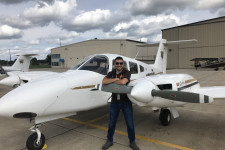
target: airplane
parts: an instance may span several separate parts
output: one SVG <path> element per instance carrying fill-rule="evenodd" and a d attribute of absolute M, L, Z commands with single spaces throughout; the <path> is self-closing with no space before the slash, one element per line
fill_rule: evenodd
<path fill-rule="evenodd" d="M 219 67 L 224 67 L 224 71 L 225 69 L 225 58 L 194 58 L 189 61 L 194 61 L 194 65 L 196 69 L 196 71 L 198 67 L 205 68 L 214 68 L 215 71 L 218 71 L 219 69 Z"/>
<path fill-rule="evenodd" d="M 28 72 L 30 64 L 31 56 L 34 56 L 38 54 L 24 54 L 20 55 L 14 64 L 10 67 L 6 67 L 2 66 L 2 72 L 8 76 L 0 81 L 0 84 L 16 88 L 17 87 L 21 85 L 29 82 L 35 80 L 37 80 L 44 77 L 45 76 L 57 74 L 56 72 L 46 71 L 32 71 Z"/>
<path fill-rule="evenodd" d="M 14 74 L 22 72 L 27 72 L 29 69 L 30 64 L 31 56 L 34 56 L 38 54 L 21 54 L 17 59 L 13 65 L 11 66 L 0 66 L 0 75 L 6 74 L 8 77 L 9 72 L 13 72 Z"/>
<path fill-rule="evenodd" d="M 0 100 L 0 116 L 15 118 L 22 118 L 34 125 L 29 129 L 34 132 L 34 133 L 29 136 L 26 142 L 26 146 L 28 150 L 32 149 L 41 150 L 45 143 L 45 137 L 39 129 L 42 123 L 49 121 L 74 115 L 78 112 L 92 109 L 107 105 L 107 100 L 111 95 L 111 93 L 98 90 L 97 85 L 101 83 L 106 74 L 113 69 L 113 63 L 115 58 L 121 55 L 113 54 L 97 54 L 87 57 L 73 68 L 65 72 L 42 77 L 37 80 L 33 80 L 14 89 L 5 95 Z M 174 107 L 182 106 L 190 102 L 205 103 L 209 103 L 213 101 L 213 98 L 220 97 L 225 97 L 221 91 L 225 89 L 224 87 L 205 88 L 205 89 L 200 88 L 199 83 L 194 78 L 189 75 L 181 74 L 167 75 L 166 72 L 168 45 L 192 42 L 197 40 L 168 41 L 164 38 L 160 42 L 155 62 L 154 64 L 146 64 L 137 60 L 123 56 L 125 66 L 131 73 L 131 81 L 128 88 L 132 87 L 129 96 L 133 102 L 140 106 L 153 106 L 153 110 L 161 109 L 160 118 L 163 125 L 168 125 L 171 119 L 170 110 L 174 117 L 179 117 L 178 113 Z M 169 95 L 164 96 L 168 90 Z M 150 45 L 142 45 L 146 47 Z"/>

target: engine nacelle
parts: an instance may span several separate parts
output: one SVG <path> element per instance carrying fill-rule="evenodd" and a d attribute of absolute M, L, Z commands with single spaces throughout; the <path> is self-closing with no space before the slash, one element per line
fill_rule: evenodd
<path fill-rule="evenodd" d="M 147 80 L 140 80 L 142 81 L 138 81 L 134 87 L 132 88 L 131 93 L 132 94 L 130 94 L 132 98 L 133 98 L 137 101 L 144 103 L 147 103 L 153 100 L 152 93 L 151 95 L 152 90 L 156 89 L 156 87 L 151 81 Z"/>
<path fill-rule="evenodd" d="M 20 80 L 18 76 L 17 75 L 13 76 L 15 75 L 11 76 L 5 78 L 0 81 L 0 84 L 12 87 L 14 87 L 18 85 L 20 85 Z"/>

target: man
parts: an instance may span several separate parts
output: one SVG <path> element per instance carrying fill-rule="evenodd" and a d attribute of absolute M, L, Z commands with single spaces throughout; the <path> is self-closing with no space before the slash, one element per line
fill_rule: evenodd
<path fill-rule="evenodd" d="M 115 130 L 116 124 L 119 114 L 120 110 L 122 109 L 124 116 L 126 122 L 128 135 L 130 144 L 130 147 L 134 150 L 139 150 L 139 149 L 135 142 L 135 134 L 133 120 L 133 113 L 132 104 L 126 94 L 120 94 L 112 93 L 112 100 L 110 106 L 110 120 L 108 130 L 107 140 L 105 144 L 102 147 L 103 150 L 105 150 L 109 148 L 109 147 L 113 145 L 113 137 Z M 122 57 L 117 57 L 115 60 L 115 69 L 108 73 L 106 77 L 105 76 L 101 84 L 108 84 L 112 83 L 124 85 L 128 84 L 130 82 L 130 78 L 131 74 L 128 70 L 124 69 L 124 62 Z"/>

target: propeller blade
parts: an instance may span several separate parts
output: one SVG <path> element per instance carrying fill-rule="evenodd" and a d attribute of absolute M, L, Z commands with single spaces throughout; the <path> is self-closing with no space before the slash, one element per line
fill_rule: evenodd
<path fill-rule="evenodd" d="M 161 90 L 152 90 L 152 96 L 160 97 L 163 98 L 172 100 L 176 101 L 192 103 L 209 103 L 213 102 L 213 98 L 206 95 L 202 95 L 202 94 L 186 92 L 178 91 Z"/>
<path fill-rule="evenodd" d="M 112 83 L 113 84 L 101 85 L 103 84 L 98 84 L 96 87 L 98 90 L 112 93 L 127 94 L 131 93 L 131 89 L 134 87 L 129 86 L 116 84 Z"/>

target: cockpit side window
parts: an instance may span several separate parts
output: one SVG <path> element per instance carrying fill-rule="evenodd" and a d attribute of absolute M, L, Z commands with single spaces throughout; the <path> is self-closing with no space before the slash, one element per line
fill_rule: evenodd
<path fill-rule="evenodd" d="M 138 70 L 137 63 L 131 62 L 129 62 L 130 70 L 131 74 L 138 74 Z"/>
<path fill-rule="evenodd" d="M 109 66 L 108 61 L 108 59 L 104 56 L 96 56 L 92 58 L 88 61 L 83 64 L 78 70 L 87 70 L 99 73 L 103 75 L 106 75 L 108 71 Z"/>

